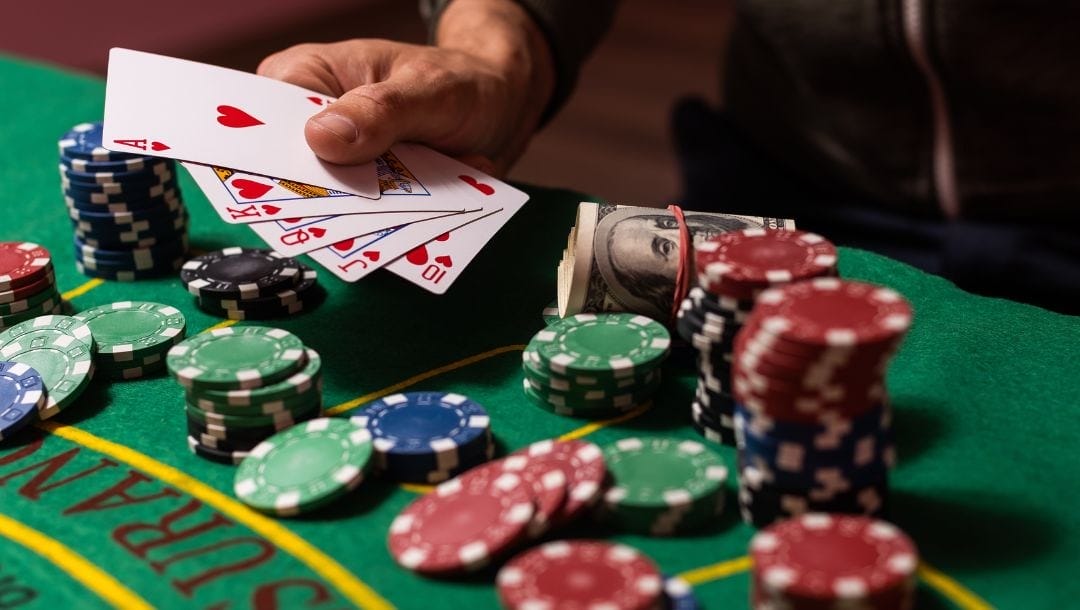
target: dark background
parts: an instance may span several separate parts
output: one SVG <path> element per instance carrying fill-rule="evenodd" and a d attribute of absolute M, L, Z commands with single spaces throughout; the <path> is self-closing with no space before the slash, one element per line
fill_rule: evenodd
<path fill-rule="evenodd" d="M 730 14 L 729 0 L 681 0 L 674 2 L 625 0 L 613 30 L 584 71 L 581 86 L 561 115 L 538 137 L 510 178 L 544 185 L 569 187 L 622 203 L 664 204 L 678 194 L 678 176 L 670 148 L 668 113 L 673 100 L 691 92 L 716 101 L 720 53 Z M 370 37 L 423 42 L 427 35 L 413 0 L 313 0 L 282 2 L 251 0 L 191 0 L 163 3 L 141 0 L 109 0 L 102 2 L 40 0 L 18 4 L 17 11 L 6 11 L 0 51 L 104 75 L 109 47 L 122 46 L 253 71 L 263 56 L 293 44 Z M 6 95 L 17 91 L 9 82 Z"/>

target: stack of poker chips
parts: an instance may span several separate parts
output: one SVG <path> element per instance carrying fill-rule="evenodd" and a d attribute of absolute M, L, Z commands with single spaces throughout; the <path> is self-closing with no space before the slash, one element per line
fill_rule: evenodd
<path fill-rule="evenodd" d="M 668 437 L 630 437 L 604 447 L 604 459 L 609 471 L 610 486 L 604 494 L 600 517 L 620 530 L 646 535 L 667 536 L 695 531 L 714 523 L 723 510 L 725 503 L 725 487 L 728 471 L 721 457 L 699 442 Z"/>
<path fill-rule="evenodd" d="M 892 430 L 892 414 L 885 391 L 885 372 L 912 321 L 912 309 L 903 297 L 889 288 L 835 278 L 818 278 L 762 292 L 736 343 L 732 371 L 734 394 L 738 405 L 735 419 L 738 448 L 740 508 L 746 521 L 761 526 L 780 518 L 811 512 L 856 513 L 877 516 L 885 512 L 888 496 L 888 474 L 895 461 Z"/>
<path fill-rule="evenodd" d="M 179 310 L 172 306 L 146 301 L 122 301 L 91 308 L 73 316 L 88 326 L 97 345 L 96 369 L 111 379 L 126 380 L 159 374 L 165 370 L 165 354 L 177 343 L 184 339 L 186 330 L 186 318 Z"/>
<path fill-rule="evenodd" d="M 193 258 L 184 263 L 180 275 L 187 290 L 196 297 L 198 306 L 212 315 L 237 320 L 271 319 L 297 314 L 314 305 L 318 301 L 317 272 L 293 259 L 267 249 L 230 247 Z"/>
<path fill-rule="evenodd" d="M 238 498 L 249 506 L 262 512 L 279 516 L 292 516 L 309 513 L 339 500 L 362 483 L 371 469 L 373 452 L 372 438 L 367 430 L 344 419 L 330 418 L 316 418 L 278 433 L 258 444 L 248 457 L 241 461 L 235 476 L 234 491 Z"/>
<path fill-rule="evenodd" d="M 167 352 L 166 363 L 169 372 L 185 389 L 188 446 L 193 453 L 207 459 L 228 464 L 238 464 L 260 443 L 276 433 L 299 423 L 319 418 L 322 412 L 321 360 L 316 351 L 305 347 L 299 338 L 285 330 L 258 326 L 233 327 L 201 333 L 174 346 Z"/>
<path fill-rule="evenodd" d="M 38 410 L 38 417 L 44 421 L 71 407 L 89 385 L 95 372 L 94 360 L 97 345 L 89 327 L 79 319 L 64 315 L 43 315 L 17 324 L 0 332 L 0 353 L 6 361 L 27 365 L 36 369 L 44 385 L 46 395 L 43 406 Z"/>
<path fill-rule="evenodd" d="M 867 517 L 821 513 L 812 513 L 777 523 L 759 532 L 751 539 L 749 550 L 753 565 L 751 585 L 751 608 L 759 609 L 817 610 L 823 608 L 838 608 L 868 610 L 908 610 L 915 607 L 916 575 L 919 560 L 917 548 L 907 535 L 892 524 Z"/>
<path fill-rule="evenodd" d="M 670 335 L 663 325 L 645 316 L 625 313 L 581 314 L 553 321 L 531 339 L 523 353 L 523 392 L 538 406 L 558 414 L 586 418 L 608 417 L 629 411 L 649 402 L 661 383 L 661 365 L 670 353 Z"/>
<path fill-rule="evenodd" d="M 164 276 L 177 272 L 187 253 L 189 217 L 180 194 L 174 161 L 150 156 L 141 156 L 110 151 L 102 147 L 102 123 L 78 124 L 59 140 L 61 188 L 74 229 L 74 249 L 77 268 L 86 275 L 99 278 L 126 281 Z"/>
<path fill-rule="evenodd" d="M 388 545 L 391 554 L 399 565 L 422 575 L 444 577 L 474 572 L 508 555 L 513 549 L 533 543 L 585 517 L 599 500 L 607 472 L 602 452 L 596 445 L 581 440 L 549 441 L 537 442 L 500 459 L 473 468 L 439 485 L 431 492 L 415 500 L 396 517 L 389 528 Z M 375 437 L 376 453 L 379 440 Z"/>
<path fill-rule="evenodd" d="M 479 403 L 461 394 L 431 391 L 393 394 L 365 405 L 360 413 L 351 418 L 353 423 L 368 430 L 374 441 L 376 472 L 392 481 L 427 484 L 441 483 L 491 459 L 495 450 L 489 415 Z"/>
<path fill-rule="evenodd" d="M 55 283 L 55 275 L 49 251 L 40 245 L 29 242 L 0 242 L 0 331 L 24 321 L 43 315 L 61 313 L 63 305 Z"/>
<path fill-rule="evenodd" d="M 696 349 L 699 375 L 695 397 L 691 407 L 692 422 L 696 430 L 709 440 L 730 445 L 735 444 L 734 425 L 735 402 L 732 395 L 731 374 L 731 353 L 736 335 L 753 309 L 755 297 L 768 288 L 817 277 L 836 275 L 836 246 L 818 235 L 801 231 L 777 229 L 750 229 L 722 234 L 696 247 L 695 258 L 698 284 L 680 305 L 676 323 L 677 332 Z"/>
<path fill-rule="evenodd" d="M 0 444 L 13 437 L 16 433 L 39 420 L 41 411 L 46 405 L 47 393 L 42 376 L 32 367 L 25 363 L 10 361 L 0 361 Z"/>

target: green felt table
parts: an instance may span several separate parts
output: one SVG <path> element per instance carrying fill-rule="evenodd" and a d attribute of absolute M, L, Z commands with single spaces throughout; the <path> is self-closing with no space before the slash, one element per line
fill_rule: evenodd
<path fill-rule="evenodd" d="M 303 518 L 278 520 L 247 511 L 232 495 L 233 468 L 198 459 L 186 449 L 182 392 L 169 377 L 119 383 L 97 380 L 75 407 L 0 448 L 0 607 L 134 607 L 141 603 L 167 608 L 485 608 L 497 605 L 489 574 L 458 581 L 426 580 L 397 567 L 384 548 L 390 520 L 422 490 L 373 480 L 328 510 Z M 1080 325 L 1077 320 L 1029 306 L 965 294 L 946 281 L 871 253 L 844 249 L 840 261 L 842 275 L 890 285 L 910 298 L 917 314 L 914 327 L 889 372 L 889 389 L 895 405 L 899 463 L 894 475 L 892 519 L 915 538 L 924 558 L 917 601 L 922 608 L 1063 608 L 1080 604 L 1080 520 L 1076 450 L 1080 431 Z M 635 418 L 605 426 L 555 415 L 530 405 L 520 392 L 520 348 L 542 326 L 540 311 L 553 297 L 556 265 L 581 194 L 527 186 L 532 200 L 481 253 L 447 296 L 433 296 L 387 273 L 350 286 L 322 273 L 328 296 L 318 309 L 273 324 L 294 332 L 325 356 L 325 402 L 336 415 L 353 411 L 374 397 L 404 389 L 456 390 L 486 405 L 503 452 L 543 438 L 574 434 L 602 444 L 630 435 L 657 434 L 696 438 L 688 422 L 694 371 L 671 366 L 654 408 Z M 0 240 L 34 240 L 52 249 L 59 284 L 76 310 L 120 300 L 143 299 L 175 305 L 186 314 L 191 334 L 223 321 L 199 311 L 176 278 L 130 283 L 90 283 L 74 269 L 70 229 L 56 175 L 56 138 L 77 122 L 101 119 L 104 87 L 100 80 L 7 58 L 0 61 L 2 128 L 0 132 Z M 729 510 L 710 530 L 669 539 L 622 535 L 584 524 L 567 534 L 611 537 L 641 548 L 668 573 L 686 573 L 708 610 L 748 605 L 747 543 L 754 531 Z M 186 174 L 180 182 L 193 219 L 191 243 L 200 250 L 261 243 L 248 229 L 221 223 Z M 734 449 L 715 446 L 731 467 Z"/>

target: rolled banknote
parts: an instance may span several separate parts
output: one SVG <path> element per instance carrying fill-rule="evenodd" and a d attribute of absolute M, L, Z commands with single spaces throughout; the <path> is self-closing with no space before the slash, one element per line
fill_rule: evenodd
<path fill-rule="evenodd" d="M 673 213 L 666 209 L 581 202 L 579 206 L 575 226 L 571 229 L 567 247 L 558 266 L 557 298 L 560 316 L 601 312 L 630 312 L 642 314 L 666 323 L 671 312 L 678 266 L 680 241 L 678 224 Z M 795 228 L 794 220 L 787 219 L 700 212 L 684 210 L 684 215 L 694 246 L 720 233 L 751 228 Z M 691 286 L 696 282 L 696 275 L 690 279 Z"/>

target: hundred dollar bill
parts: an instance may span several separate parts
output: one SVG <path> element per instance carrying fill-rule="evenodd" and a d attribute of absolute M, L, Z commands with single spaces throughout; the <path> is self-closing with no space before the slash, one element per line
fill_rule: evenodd
<path fill-rule="evenodd" d="M 642 314 L 663 322 L 668 320 L 672 306 L 680 248 L 679 227 L 673 213 L 665 209 L 581 202 L 579 206 L 575 226 L 571 229 L 567 246 L 558 267 L 557 297 L 560 316 L 601 312 L 630 312 Z M 723 232 L 751 228 L 795 228 L 795 222 L 789 219 L 684 211 L 684 215 L 694 246 Z M 689 279 L 694 284 L 696 276 Z"/>

